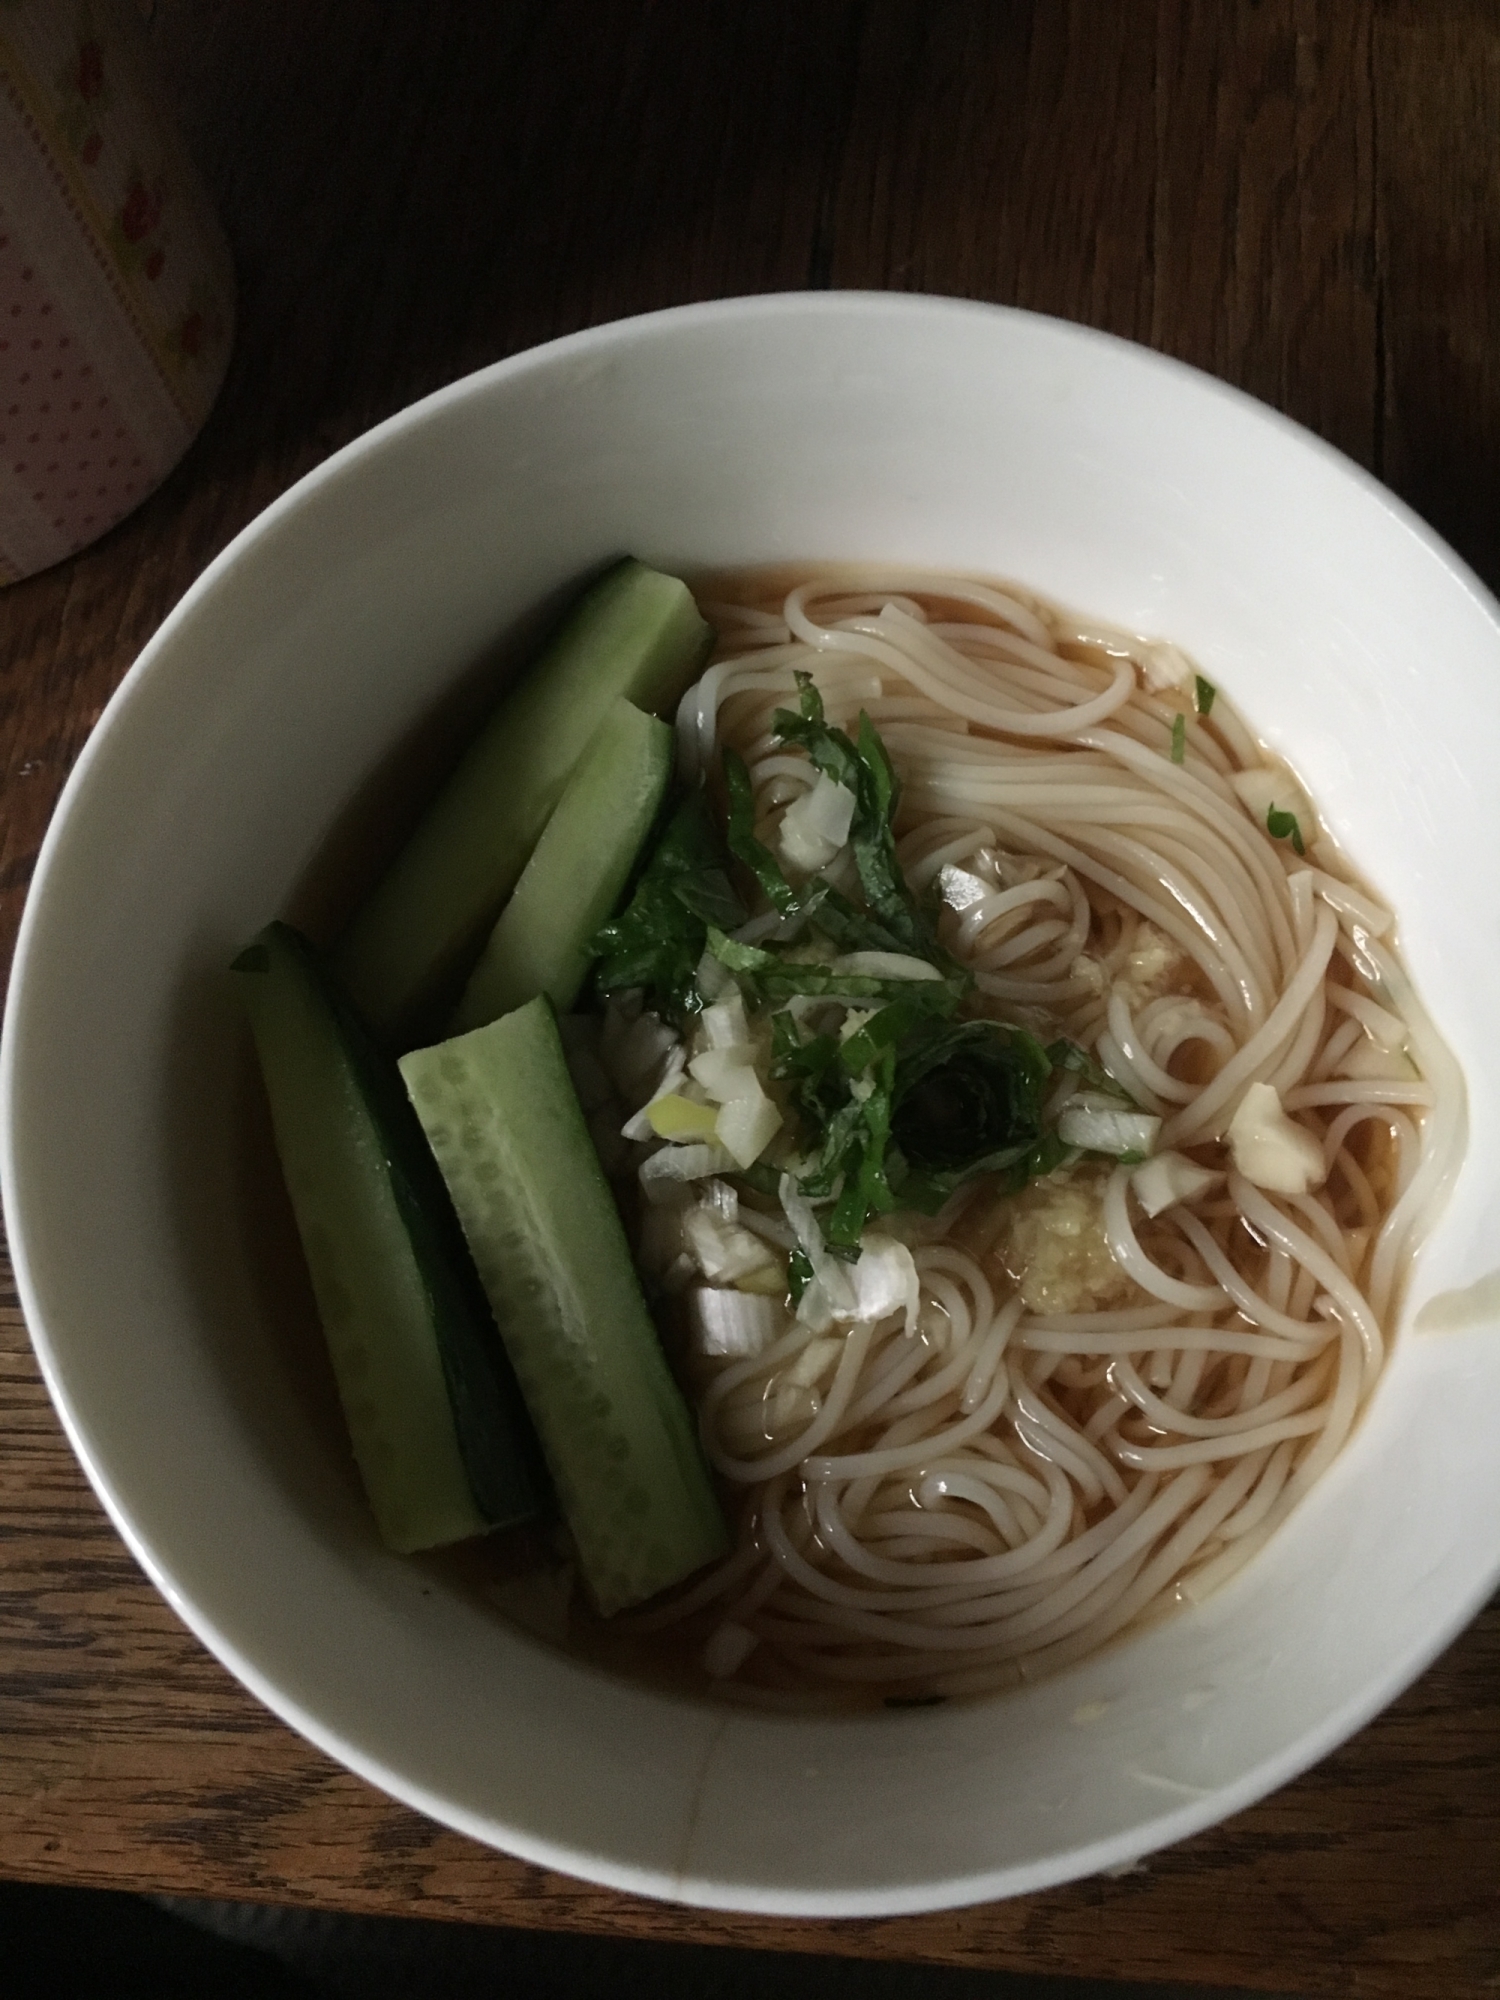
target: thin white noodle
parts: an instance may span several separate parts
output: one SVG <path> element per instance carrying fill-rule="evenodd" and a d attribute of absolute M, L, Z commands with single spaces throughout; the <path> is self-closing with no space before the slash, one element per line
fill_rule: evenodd
<path fill-rule="evenodd" d="M 1104 1194 L 1103 1226 L 1114 1260 L 1142 1288 L 1166 1304 L 1198 1312 L 1223 1310 L 1226 1296 L 1219 1284 L 1195 1284 L 1171 1277 L 1149 1258 L 1140 1245 L 1129 1216 L 1128 1201 L 1131 1169 L 1118 1166 L 1111 1175 Z"/>
<path fill-rule="evenodd" d="M 908 1337 L 897 1320 L 821 1333 L 789 1322 L 758 1357 L 702 1363 L 698 1412 L 708 1456 L 745 1496 L 736 1550 L 673 1600 L 630 1620 L 638 1632 L 696 1618 L 742 1624 L 758 1642 L 726 1693 L 765 1706 L 823 1705 L 841 1687 L 970 1695 L 1054 1669 L 1221 1582 L 1262 1546 L 1349 1436 L 1387 1350 L 1392 1303 L 1411 1252 L 1452 1178 L 1464 1136 L 1462 1080 L 1385 943 L 1391 917 L 1360 890 L 1272 840 L 1229 781 L 1264 759 L 1222 694 L 1204 719 L 1175 692 L 1141 685 L 1173 651 L 1079 618 L 1013 586 L 868 567 L 832 570 L 780 596 L 716 606 L 719 653 L 678 709 L 683 775 L 709 775 L 727 742 L 747 760 L 763 838 L 813 777 L 802 751 L 775 741 L 773 718 L 809 672 L 838 727 L 868 711 L 904 782 L 897 850 L 908 882 L 925 896 L 949 865 L 966 871 L 967 908 L 943 912 L 942 934 L 991 1005 L 1039 1034 L 1073 1038 L 1163 1124 L 1160 1142 L 1228 1170 L 1201 1200 L 1144 1217 L 1125 1164 L 1097 1179 L 1097 1232 L 1116 1277 L 1094 1305 L 1032 1307 L 1007 1270 L 1010 1222 L 992 1194 L 967 1186 L 939 1217 L 889 1219 L 917 1257 L 920 1331 Z M 1275 1197 L 1247 1182 L 1218 1146 L 1245 1086 L 1265 1080 L 1323 1151 L 1329 1180 L 1304 1196 Z M 1370 1119 L 1393 1134 L 1394 1152 L 1373 1183 L 1349 1137 Z M 785 1219 L 742 1202 L 740 1223 L 779 1251 L 792 1246 Z M 1392 1054 L 1391 1076 L 1340 1073 L 1372 1043 Z M 847 853 L 829 878 L 859 893 Z M 1185 706 L 1184 761 L 1167 755 Z M 747 928 L 775 937 L 774 911 Z"/>

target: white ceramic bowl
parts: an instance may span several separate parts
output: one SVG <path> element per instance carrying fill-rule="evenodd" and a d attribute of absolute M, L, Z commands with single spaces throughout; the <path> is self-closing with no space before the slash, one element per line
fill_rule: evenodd
<path fill-rule="evenodd" d="M 727 1713 L 628 1687 L 548 1653 L 418 1566 L 383 1553 L 282 1344 L 233 1147 L 237 1029 L 222 970 L 237 945 L 276 912 L 384 754 L 512 621 L 586 568 L 625 548 L 668 566 L 867 556 L 1019 577 L 1083 609 L 1183 644 L 1301 772 L 1350 856 L 1395 904 L 1416 980 L 1468 1073 L 1473 1137 L 1458 1192 L 1420 1268 L 1412 1303 L 1471 1284 L 1500 1259 L 1487 1232 L 1500 1186 L 1500 1075 L 1491 1014 L 1500 983 L 1500 629 L 1492 600 L 1424 527 L 1350 463 L 1263 408 L 1197 374 L 1107 337 L 1014 312 L 900 296 L 813 294 L 692 307 L 582 333 L 464 380 L 360 438 L 258 518 L 192 588 L 125 680 L 74 773 L 45 846 L 17 954 L 4 1049 L 4 1191 L 23 1298 L 47 1382 L 86 1471 L 135 1554 L 187 1623 L 256 1695 L 331 1755 L 429 1815 L 513 1853 L 621 1888 L 727 1908 L 833 1916 L 918 1910 L 1029 1890 L 1125 1861 L 1239 1809 L 1324 1755 L 1405 1686 L 1476 1610 L 1500 1575 L 1500 1326 L 1479 1309 L 1466 1332 L 1404 1332 L 1369 1413 L 1342 1459 L 1261 1558 L 1212 1602 L 1047 1683 L 983 1705 L 833 1722 Z"/>

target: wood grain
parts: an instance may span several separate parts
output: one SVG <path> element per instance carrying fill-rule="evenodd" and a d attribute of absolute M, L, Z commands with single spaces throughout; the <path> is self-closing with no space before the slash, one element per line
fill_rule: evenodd
<path fill-rule="evenodd" d="M 1500 103 L 1500 13 L 1483 5 L 1429 7 L 1412 0 L 1380 9 L 1375 17 L 1373 110 L 1381 165 L 1376 196 L 1383 394 L 1377 408 L 1382 444 L 1378 463 L 1383 476 L 1470 561 L 1493 590 L 1500 581 L 1500 162 L 1500 151 L 1479 137 Z"/>
<path fill-rule="evenodd" d="M 1500 15 L 1462 0 L 1163 0 L 1126 7 L 1089 0 L 545 0 L 362 7 L 354 0 L 157 0 L 146 8 L 165 71 L 234 243 L 243 292 L 239 343 L 221 404 L 182 467 L 136 515 L 71 563 L 0 596 L 0 948 L 8 953 L 44 826 L 66 773 L 124 668 L 195 575 L 265 502 L 368 423 L 471 368 L 577 325 L 696 298 L 831 283 L 950 292 L 1053 312 L 1143 340 L 1266 398 L 1388 478 L 1493 582 L 1500 578 L 1500 245 Z M 877 1923 L 802 1924 L 704 1916 L 604 1894 L 497 1857 L 394 1806 L 284 1731 L 204 1654 L 145 1581 L 92 1498 L 55 1424 L 13 1298 L 0 1304 L 0 1869 L 15 1876 L 943 1962 L 1373 1996 L 1473 2000 L 1500 1989 L 1500 1607 L 1492 1607 L 1395 1706 L 1334 1757 L 1260 1806 L 1125 1876 L 982 1909 Z"/>

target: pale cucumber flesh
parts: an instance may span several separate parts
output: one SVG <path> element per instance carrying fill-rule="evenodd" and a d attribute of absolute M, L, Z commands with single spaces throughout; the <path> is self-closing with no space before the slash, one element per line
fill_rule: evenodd
<path fill-rule="evenodd" d="M 536 1427 L 588 1590 L 605 1615 L 642 1602 L 726 1552 L 727 1535 L 686 1405 L 670 1374 L 635 1274 L 619 1218 L 572 1088 L 551 1006 L 542 997 L 482 1028 L 403 1058 L 400 1068 L 449 1188 Z"/>
<path fill-rule="evenodd" d="M 628 559 L 616 565 L 588 590 L 529 669 L 504 696 L 401 853 L 349 929 L 338 950 L 336 969 L 361 1013 L 382 1040 L 399 1047 L 448 1007 L 533 849 L 575 765 L 611 704 L 619 697 L 655 713 L 673 705 L 704 659 L 712 637 L 684 583 Z"/>
<path fill-rule="evenodd" d="M 377 1064 L 301 937 L 284 925 L 272 924 L 234 963 L 267 1089 L 277 1145 L 356 1459 L 383 1541 L 403 1553 L 462 1539 L 535 1516 L 545 1484 L 513 1378 L 422 1138 L 393 1074 L 383 1086 Z"/>
<path fill-rule="evenodd" d="M 674 741 L 670 727 L 621 699 L 612 705 L 577 765 L 470 978 L 449 1028 L 454 1034 L 478 1027 L 544 993 L 561 1013 L 570 1010 L 590 967 L 589 942 L 614 910 L 653 823 L 671 775 Z"/>

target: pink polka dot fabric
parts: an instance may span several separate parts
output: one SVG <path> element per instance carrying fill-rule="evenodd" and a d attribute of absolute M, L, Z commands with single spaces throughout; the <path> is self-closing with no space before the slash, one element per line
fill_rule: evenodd
<path fill-rule="evenodd" d="M 0 353 L 0 465 L 6 478 L 34 507 L 48 539 L 57 538 L 59 557 L 73 553 L 134 507 L 150 485 L 151 441 L 138 435 L 88 357 L 88 348 L 12 238 L 0 232 Z"/>
<path fill-rule="evenodd" d="M 128 513 L 163 479 L 201 426 L 224 375 L 233 321 L 233 279 L 226 246 L 192 169 L 153 104 L 148 55 L 125 0 L 90 0 L 86 7 L 61 0 L 12 0 L 0 13 L 0 584 L 15 581 L 76 552 Z"/>

